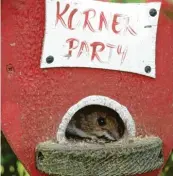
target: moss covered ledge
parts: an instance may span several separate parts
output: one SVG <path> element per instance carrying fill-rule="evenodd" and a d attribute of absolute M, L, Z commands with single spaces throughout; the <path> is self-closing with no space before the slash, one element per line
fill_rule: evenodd
<path fill-rule="evenodd" d="M 143 173 L 154 170 L 160 167 L 163 163 L 162 146 L 162 142 L 160 138 L 156 137 L 146 137 L 144 138 L 136 138 L 115 142 L 104 144 L 91 144 L 83 142 L 79 143 L 75 143 L 59 144 L 57 142 L 49 141 L 38 144 L 36 148 L 36 162 L 37 168 L 41 171 L 50 175 L 67 176 L 118 176 L 131 175 L 136 174 Z"/>

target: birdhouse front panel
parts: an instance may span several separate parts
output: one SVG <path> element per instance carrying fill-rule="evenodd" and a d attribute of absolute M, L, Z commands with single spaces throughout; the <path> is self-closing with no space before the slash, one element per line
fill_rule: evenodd
<path fill-rule="evenodd" d="M 71 127 L 75 124 L 75 131 L 80 137 L 99 138 L 103 136 L 111 140 L 127 140 L 131 138 L 144 138 L 143 142 L 137 140 L 134 146 L 144 144 L 144 148 L 149 151 L 156 144 L 162 145 L 164 161 L 162 165 L 145 173 L 139 172 L 140 176 L 154 176 L 158 174 L 166 161 L 173 146 L 173 44 L 173 6 L 170 1 L 129 2 L 121 2 L 117 3 L 110 1 L 58 0 L 35 1 L 31 0 L 7 0 L 2 2 L 2 129 L 13 150 L 32 176 L 39 176 L 48 175 L 37 168 L 37 150 L 41 147 L 40 143 L 52 140 L 62 145 L 68 144 L 67 129 L 71 132 Z M 97 127 L 94 120 L 87 121 L 86 117 L 91 117 L 97 119 Z M 75 123 L 76 114 L 80 114 L 79 124 Z M 149 145 L 144 139 L 154 137 Z M 114 150 L 113 144 L 108 143 L 107 148 Z M 122 150 L 115 141 L 116 151 Z M 105 112 L 110 115 L 105 123 Z M 57 145 L 48 143 L 48 149 Z M 76 129 L 80 128 L 88 131 L 84 132 Z M 118 116 L 117 121 L 111 116 Z M 111 163 L 117 159 L 114 154 L 114 159 Z M 116 124 L 121 125 L 121 129 Z"/>

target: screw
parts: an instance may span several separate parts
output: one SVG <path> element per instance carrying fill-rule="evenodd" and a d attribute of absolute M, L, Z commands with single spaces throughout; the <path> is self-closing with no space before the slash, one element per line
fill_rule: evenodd
<path fill-rule="evenodd" d="M 7 66 L 6 64 L 6 69 L 8 73 L 13 73 L 14 72 L 14 68 L 12 64 L 8 64 Z"/>
<path fill-rule="evenodd" d="M 157 12 L 156 9 L 150 9 L 149 13 L 151 17 L 152 15 L 152 17 L 156 16 Z"/>
<path fill-rule="evenodd" d="M 150 66 L 146 66 L 145 68 L 145 72 L 148 73 L 152 72 L 151 71 L 151 67 Z"/>
<path fill-rule="evenodd" d="M 54 61 L 54 57 L 53 56 L 49 56 L 46 58 L 46 62 L 49 64 L 53 62 Z"/>

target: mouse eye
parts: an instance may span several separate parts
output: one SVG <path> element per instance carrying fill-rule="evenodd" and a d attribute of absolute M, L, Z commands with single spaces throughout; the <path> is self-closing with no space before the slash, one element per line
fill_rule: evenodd
<path fill-rule="evenodd" d="M 101 117 L 100 116 L 97 120 L 99 125 L 102 126 L 106 125 L 106 123 L 105 118 Z"/>

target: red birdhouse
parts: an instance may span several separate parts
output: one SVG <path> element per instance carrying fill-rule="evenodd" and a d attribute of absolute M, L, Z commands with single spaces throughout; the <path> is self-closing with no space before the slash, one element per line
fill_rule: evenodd
<path fill-rule="evenodd" d="M 2 129 L 13 150 L 32 176 L 40 176 L 52 174 L 73 175 L 116 175 L 140 174 L 144 176 L 154 176 L 158 174 L 168 157 L 173 145 L 173 41 L 173 22 L 171 14 L 173 14 L 173 7 L 170 3 L 163 1 L 139 3 L 116 3 L 104 1 L 64 0 L 26 0 L 7 0 L 2 2 Z M 118 141 L 104 144 L 76 142 L 71 143 L 66 134 L 67 127 L 77 113 L 89 112 L 88 106 L 97 111 L 97 107 L 101 107 L 101 111 L 118 114 L 120 121 L 123 125 L 123 130 Z M 103 134 L 112 138 L 110 132 L 105 133 L 106 129 L 101 126 L 105 124 L 101 118 L 99 129 L 104 129 Z M 94 128 L 98 132 L 98 127 L 93 126 L 91 132 Z M 124 167 L 117 158 L 121 158 Z M 80 124 L 85 126 L 85 120 Z M 100 133 L 94 133 L 97 138 Z M 115 174 L 115 168 L 120 170 Z M 123 143 L 125 141 L 129 144 Z"/>

